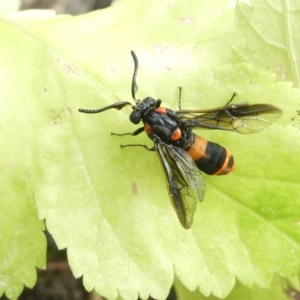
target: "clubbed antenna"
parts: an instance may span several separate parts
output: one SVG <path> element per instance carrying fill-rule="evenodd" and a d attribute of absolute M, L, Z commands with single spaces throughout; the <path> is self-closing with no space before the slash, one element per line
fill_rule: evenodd
<path fill-rule="evenodd" d="M 131 53 L 134 63 L 134 71 L 132 80 L 131 89 L 132 98 L 136 101 L 135 95 L 138 89 L 138 87 L 136 83 L 136 78 L 138 70 L 138 59 L 134 51 L 131 51 Z"/>

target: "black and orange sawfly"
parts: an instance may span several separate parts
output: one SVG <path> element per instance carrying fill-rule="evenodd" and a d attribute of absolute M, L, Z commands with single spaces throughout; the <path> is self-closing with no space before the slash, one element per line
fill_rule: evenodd
<path fill-rule="evenodd" d="M 232 103 L 235 93 L 225 105 L 217 108 L 202 110 L 191 110 L 181 109 L 181 88 L 179 88 L 179 110 L 175 111 L 161 106 L 162 100 L 147 97 L 142 100 L 136 99 L 136 93 L 138 89 L 136 78 L 138 70 L 138 60 L 135 52 L 131 51 L 134 64 L 134 69 L 131 87 L 131 94 L 135 104 L 125 101 L 118 102 L 99 109 L 79 109 L 79 112 L 91 114 L 98 113 L 114 108 L 120 110 L 126 106 L 131 106 L 132 110 L 129 119 L 134 124 L 139 124 L 142 120 L 143 126 L 132 132 L 120 134 L 111 133 L 115 135 L 129 135 L 136 136 L 145 131 L 148 136 L 155 144 L 152 148 L 142 144 L 133 144 L 121 145 L 121 147 L 134 146 L 140 146 L 153 151 L 157 154 L 165 176 L 171 202 L 182 226 L 187 230 L 191 227 L 198 200 L 203 202 L 205 193 L 205 183 L 201 171 L 210 175 L 224 175 L 233 171 L 235 167 L 234 159 L 229 150 L 218 144 L 207 140 L 192 132 L 193 129 L 209 129 L 230 131 L 245 134 L 258 132 L 274 122 L 282 115 L 282 109 L 270 104 L 260 104 Z"/>

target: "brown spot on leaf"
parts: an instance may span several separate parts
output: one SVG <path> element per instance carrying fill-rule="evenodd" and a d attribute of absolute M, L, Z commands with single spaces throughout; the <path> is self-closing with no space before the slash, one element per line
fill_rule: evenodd
<path fill-rule="evenodd" d="M 136 182 L 131 182 L 131 192 L 133 195 L 137 195 L 138 191 L 137 190 L 137 186 Z"/>

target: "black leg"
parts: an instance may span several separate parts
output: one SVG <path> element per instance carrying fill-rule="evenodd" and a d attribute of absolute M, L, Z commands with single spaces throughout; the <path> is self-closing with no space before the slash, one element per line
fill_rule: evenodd
<path fill-rule="evenodd" d="M 154 146 L 152 147 L 150 147 L 145 144 L 124 144 L 126 145 L 121 144 L 120 146 L 121 148 L 128 147 L 142 147 L 149 151 L 155 151 Z"/>
<path fill-rule="evenodd" d="M 136 130 L 132 132 L 127 133 L 123 133 L 119 134 L 117 133 L 111 132 L 111 135 L 122 136 L 127 135 L 136 136 L 144 131 L 144 127 L 140 127 L 142 128 L 139 128 Z"/>
<path fill-rule="evenodd" d="M 233 93 L 233 94 L 229 101 L 225 104 L 225 106 L 229 105 L 233 100 L 236 95 L 238 94 L 234 92 Z"/>

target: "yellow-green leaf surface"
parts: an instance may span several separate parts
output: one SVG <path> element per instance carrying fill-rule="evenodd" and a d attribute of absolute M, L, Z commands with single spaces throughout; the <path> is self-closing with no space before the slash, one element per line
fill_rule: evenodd
<path fill-rule="evenodd" d="M 293 286 L 288 284 L 284 279 L 277 275 L 273 279 L 270 288 L 262 288 L 255 286 L 250 289 L 237 282 L 235 287 L 233 291 L 226 298 L 226 300 L 252 300 L 256 299 L 263 300 L 270 300 L 268 299 L 277 300 L 284 300 L 297 299 L 296 297 L 300 294 Z M 178 299 L 193 300 L 216 300 L 219 298 L 212 296 L 206 297 L 202 295 L 197 291 L 192 292 L 187 290 L 178 280 L 175 280 L 176 291 Z"/>
<path fill-rule="evenodd" d="M 300 68 L 299 62 L 300 50 L 299 23 L 300 15 L 300 2 L 291 0 L 282 1 L 278 0 L 271 1 L 265 0 L 251 0 L 251 6 L 240 1 L 236 11 L 237 23 L 239 30 L 241 39 L 246 43 L 235 46 L 235 52 L 242 61 L 247 61 L 259 68 L 276 73 L 277 79 L 285 81 L 290 81 L 294 82 L 295 86 L 299 88 Z"/>
<path fill-rule="evenodd" d="M 39 219 L 44 219 L 59 248 L 67 248 L 69 262 L 75 277 L 83 276 L 84 286 L 89 290 L 94 288 L 105 297 L 113 300 L 119 295 L 124 299 L 146 298 L 150 296 L 164 300 L 173 282 L 174 272 L 188 290 L 198 289 L 205 296 L 227 297 L 237 280 L 247 287 L 269 287 L 275 271 L 284 277 L 292 277 L 297 273 L 300 260 L 300 232 L 299 145 L 299 91 L 288 82 L 276 82 L 276 76 L 257 69 L 244 61 L 235 63 L 231 47 L 244 45 L 235 26 L 235 10 L 225 1 L 144 1 L 125 0 L 107 9 L 78 17 L 60 17 L 37 20 L 6 19 L 0 23 L 1 99 L 0 129 L 2 133 L 1 154 L 2 175 L 1 192 L 1 213 L 9 209 L 20 210 L 32 224 L 41 222 L 31 210 L 37 209 Z M 79 114 L 78 108 L 98 108 L 122 100 L 131 101 L 130 88 L 133 66 L 130 50 L 134 50 L 139 57 L 138 98 L 149 96 L 162 99 L 164 105 L 176 110 L 178 106 L 178 87 L 183 86 L 182 103 L 183 108 L 210 108 L 224 105 L 236 91 L 238 95 L 234 101 L 256 103 L 272 103 L 282 108 L 284 115 L 280 120 L 260 133 L 247 135 L 215 131 L 196 132 L 206 138 L 228 147 L 235 157 L 237 166 L 234 174 L 222 177 L 205 176 L 207 190 L 204 202 L 198 204 L 192 228 L 188 231 L 182 228 L 170 203 L 164 177 L 155 153 L 139 148 L 120 149 L 119 143 L 151 143 L 144 133 L 137 137 L 123 136 L 111 136 L 110 132 L 128 132 L 138 129 L 128 119 L 131 109 L 113 110 L 93 115 Z M 19 246 L 19 255 L 34 246 L 38 256 L 44 255 L 43 250 L 31 243 L 32 230 L 27 229 L 28 241 Z M 11 274 L 17 283 L 0 282 L 1 289 L 7 292 L 13 286 L 19 289 L 24 277 Z M 14 196 L 23 204 L 10 207 L 6 200 Z M 26 228 L 15 216 L 9 219 L 18 228 Z M 3 234 L 3 243 L 12 249 L 8 242 L 8 234 Z M 8 226 L 7 220 L 1 216 L 1 227 Z M 41 235 L 41 224 L 33 229 Z M 24 184 L 14 185 L 16 178 Z M 31 267 L 41 265 L 34 261 Z M 22 271 L 29 267 L 21 264 Z M 37 206 L 32 208 L 34 198 Z M 12 261 L 10 268 L 16 268 Z"/>

